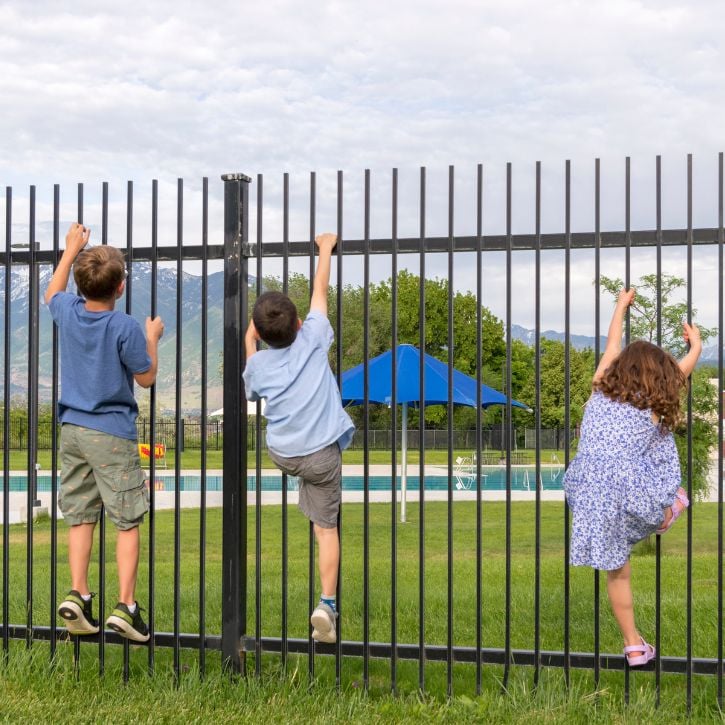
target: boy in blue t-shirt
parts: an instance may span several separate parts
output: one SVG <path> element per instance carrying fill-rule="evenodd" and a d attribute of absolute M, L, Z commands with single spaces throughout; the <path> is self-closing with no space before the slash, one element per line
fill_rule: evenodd
<path fill-rule="evenodd" d="M 92 613 L 92 598 L 87 579 L 94 531 L 103 507 L 117 528 L 116 554 L 119 582 L 119 600 L 105 624 L 133 642 L 146 642 L 150 637 L 135 596 L 140 541 L 139 526 L 150 505 L 138 454 L 135 420 L 139 410 L 133 394 L 133 380 L 146 389 L 155 383 L 158 361 L 158 342 L 165 330 L 160 317 L 146 319 L 146 338 L 139 324 L 130 315 L 114 310 L 115 302 L 124 292 L 126 272 L 122 252 L 108 245 L 83 250 L 91 232 L 80 224 L 72 224 L 66 237 L 66 248 L 44 295 L 59 332 L 61 360 L 61 388 L 59 404 L 61 475 L 59 507 L 70 527 L 68 551 L 72 588 L 58 609 L 70 634 L 96 634 L 100 628 Z M 80 297 L 65 292 L 72 266 Z"/>
<path fill-rule="evenodd" d="M 245 338 L 246 362 L 244 377 L 246 396 L 250 401 L 266 399 L 264 414 L 267 420 L 267 443 L 270 458 L 283 472 L 299 477 L 299 508 L 313 524 L 318 546 L 318 563 L 321 582 L 321 598 L 311 617 L 312 637 L 319 642 L 336 643 L 336 592 L 340 554 L 337 523 L 341 497 L 342 450 L 350 444 L 355 427 L 341 404 L 340 393 L 328 361 L 328 351 L 334 337 L 327 315 L 327 297 L 329 282 L 331 253 L 337 242 L 336 234 L 325 233 L 316 238 L 319 254 L 309 313 L 303 324 L 298 318 L 296 307 L 286 295 L 278 292 L 266 292 L 257 299 Z M 257 340 L 263 340 L 270 348 L 257 352 Z"/>

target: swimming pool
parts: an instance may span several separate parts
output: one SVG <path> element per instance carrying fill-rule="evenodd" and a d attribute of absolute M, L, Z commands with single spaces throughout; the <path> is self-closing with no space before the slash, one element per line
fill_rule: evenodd
<path fill-rule="evenodd" d="M 535 491 L 535 468 L 531 466 L 516 466 L 511 468 L 511 491 Z M 481 479 L 483 491 L 506 491 L 506 467 L 483 466 Z M 541 467 L 541 484 L 543 490 L 562 490 L 563 467 Z M 455 468 L 452 483 L 454 490 L 476 490 L 476 476 L 469 473 L 456 473 Z M 191 474 L 182 472 L 180 476 L 180 491 L 201 491 L 201 476 L 197 473 Z M 448 489 L 448 477 L 444 475 L 427 474 L 425 478 L 425 491 L 444 491 Z M 156 490 L 173 491 L 175 487 L 175 477 L 173 472 L 156 470 Z M 392 477 L 383 475 L 369 475 L 368 480 L 368 491 L 390 491 Z M 282 480 L 279 474 L 262 474 L 261 479 L 261 491 L 281 491 Z M 344 474 L 342 486 L 344 491 L 364 491 L 364 476 Z M 21 492 L 27 490 L 27 476 L 10 474 L 10 492 Z M 206 485 L 208 491 L 222 491 L 223 476 L 216 474 L 207 474 Z M 38 492 L 51 492 L 51 475 L 41 474 L 38 478 Z M 407 490 L 418 491 L 420 486 L 420 478 L 416 475 L 408 475 Z M 257 482 L 256 475 L 248 475 L 248 491 L 256 491 Z M 288 477 L 288 490 L 297 490 L 297 478 Z M 397 475 L 396 488 L 400 491 L 401 479 Z M 2 479 L 0 475 L 0 493 Z"/>

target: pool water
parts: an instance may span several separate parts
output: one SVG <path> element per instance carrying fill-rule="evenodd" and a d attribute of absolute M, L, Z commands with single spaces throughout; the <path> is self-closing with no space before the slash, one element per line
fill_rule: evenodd
<path fill-rule="evenodd" d="M 535 490 L 535 470 L 533 466 L 517 466 L 511 468 L 511 491 L 526 491 Z M 485 491 L 497 491 L 506 490 L 506 467 L 482 467 L 481 489 Z M 562 490 L 563 467 L 542 467 L 541 472 L 542 490 Z M 454 490 L 476 490 L 476 475 L 456 473 L 455 468 L 452 483 Z M 173 472 L 156 470 L 156 490 L 173 491 L 175 487 L 175 477 Z M 199 474 L 180 473 L 180 491 L 199 491 L 201 486 L 201 478 Z M 368 479 L 368 491 L 391 491 L 391 476 L 371 475 Z M 448 490 L 448 477 L 441 475 L 426 475 L 425 480 L 425 491 Z M 342 485 L 344 491 L 364 491 L 364 477 L 360 475 L 344 475 Z M 261 491 L 281 491 L 282 479 L 280 475 L 271 474 L 261 476 Z M 27 477 L 23 475 L 10 475 L 10 492 L 21 492 L 26 490 Z M 221 491 L 223 479 L 221 475 L 208 474 L 206 480 L 207 491 Z M 47 492 L 51 491 L 51 475 L 39 475 L 38 480 L 38 492 Z M 420 480 L 417 476 L 408 476 L 407 483 L 408 491 L 419 491 Z M 256 491 L 256 478 L 254 474 L 248 476 L 248 491 Z M 288 477 L 288 490 L 297 490 L 297 478 Z M 401 480 L 398 475 L 395 488 L 400 489 Z"/>

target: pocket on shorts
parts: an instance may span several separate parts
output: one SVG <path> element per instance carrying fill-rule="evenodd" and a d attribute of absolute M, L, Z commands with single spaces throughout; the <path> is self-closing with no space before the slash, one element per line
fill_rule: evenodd
<path fill-rule="evenodd" d="M 149 496 L 143 471 L 141 468 L 135 441 L 128 441 L 127 462 L 108 482 L 112 492 L 112 501 L 106 506 L 110 519 L 121 529 L 130 528 L 140 522 L 144 515 L 149 509 Z"/>
<path fill-rule="evenodd" d="M 341 455 L 337 444 L 332 444 L 336 447 L 330 446 L 310 455 L 300 473 L 301 477 L 307 482 L 313 484 L 333 484 L 337 482 L 341 474 Z"/>

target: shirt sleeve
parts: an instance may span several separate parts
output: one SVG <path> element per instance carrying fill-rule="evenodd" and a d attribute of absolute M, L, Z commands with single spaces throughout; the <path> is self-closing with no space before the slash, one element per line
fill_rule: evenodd
<path fill-rule="evenodd" d="M 334 339 L 334 334 L 327 316 L 316 310 L 311 310 L 307 316 L 303 324 L 304 333 L 309 336 L 309 339 L 320 345 L 323 349 L 328 351 Z"/>
<path fill-rule="evenodd" d="M 55 293 L 47 305 L 54 321 L 58 324 L 60 323 L 66 310 L 72 305 L 77 296 L 63 291 L 60 291 Z"/>
<path fill-rule="evenodd" d="M 246 362 L 245 368 L 243 372 L 243 379 L 245 391 L 245 396 L 248 401 L 254 402 L 260 399 L 260 395 L 254 388 L 255 377 L 254 372 L 256 367 L 255 358 L 259 355 L 258 351 L 254 356 L 250 357 Z"/>
<path fill-rule="evenodd" d="M 131 320 L 124 334 L 120 337 L 119 352 L 121 361 L 126 368 L 133 374 L 142 373 L 148 370 L 151 366 L 151 359 L 148 355 L 146 341 L 145 337 L 139 325 L 135 320 Z"/>

